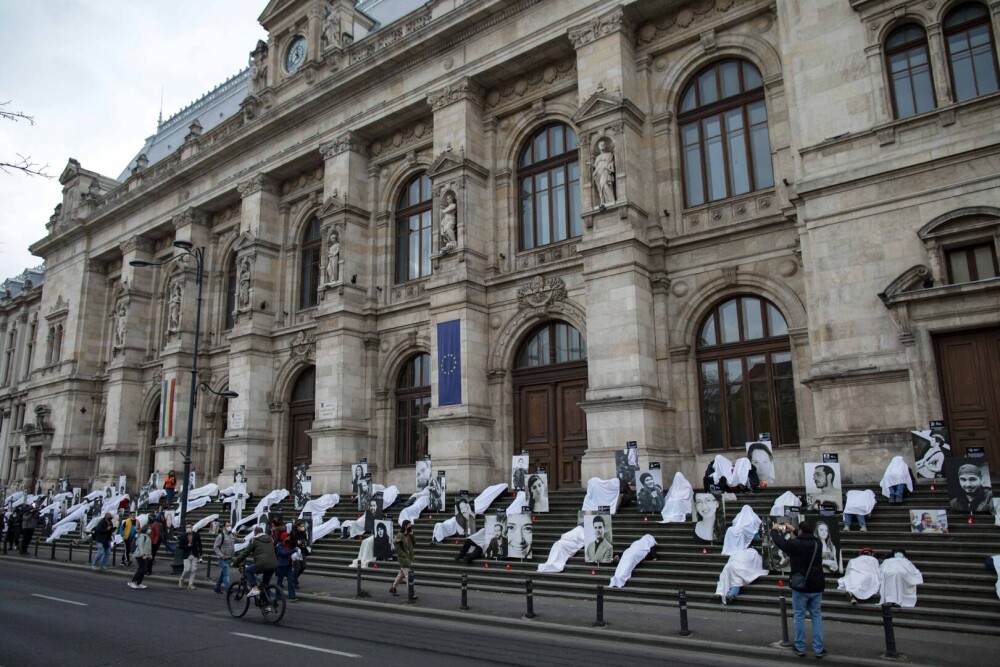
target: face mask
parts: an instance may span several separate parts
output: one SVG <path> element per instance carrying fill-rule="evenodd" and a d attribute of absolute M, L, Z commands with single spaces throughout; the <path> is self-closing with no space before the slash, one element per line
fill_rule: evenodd
<path fill-rule="evenodd" d="M 901 553 L 895 553 L 894 556 L 894 558 L 899 559 L 901 559 L 905 558 L 905 554 Z"/>

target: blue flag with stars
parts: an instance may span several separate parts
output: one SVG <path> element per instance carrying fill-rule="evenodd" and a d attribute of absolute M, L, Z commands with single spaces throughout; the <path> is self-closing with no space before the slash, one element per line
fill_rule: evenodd
<path fill-rule="evenodd" d="M 460 320 L 451 321 L 438 323 L 437 328 L 438 374 L 439 406 L 462 404 L 461 375 L 461 353 Z"/>

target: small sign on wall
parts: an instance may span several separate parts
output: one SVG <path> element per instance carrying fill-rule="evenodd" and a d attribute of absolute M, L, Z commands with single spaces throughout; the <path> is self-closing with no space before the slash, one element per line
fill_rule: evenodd
<path fill-rule="evenodd" d="M 241 429 L 245 427 L 245 414 L 242 412 L 230 412 L 227 428 L 232 429 Z"/>
<path fill-rule="evenodd" d="M 318 417 L 320 419 L 331 419 L 335 417 L 336 411 L 336 402 L 332 400 L 321 401 L 319 406 Z"/>

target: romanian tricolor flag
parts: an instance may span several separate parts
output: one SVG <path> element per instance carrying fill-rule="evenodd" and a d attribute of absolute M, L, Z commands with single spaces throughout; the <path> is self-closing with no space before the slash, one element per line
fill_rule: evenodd
<path fill-rule="evenodd" d="M 162 385 L 160 413 L 160 437 L 172 437 L 173 435 L 175 385 L 176 379 L 170 379 L 168 380 L 163 380 Z"/>

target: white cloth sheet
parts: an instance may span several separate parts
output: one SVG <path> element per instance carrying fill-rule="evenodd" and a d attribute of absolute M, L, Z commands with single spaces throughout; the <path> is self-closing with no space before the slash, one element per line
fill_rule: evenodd
<path fill-rule="evenodd" d="M 538 565 L 537 571 L 544 573 L 555 573 L 562 572 L 568 560 L 585 547 L 585 536 L 583 526 L 578 526 L 565 533 L 555 542 L 551 548 L 546 562 Z"/>
<path fill-rule="evenodd" d="M 196 522 L 193 526 L 194 532 L 198 532 L 219 518 L 219 514 L 212 514 Z"/>
<path fill-rule="evenodd" d="M 364 534 L 365 526 L 364 516 L 363 515 L 353 520 L 347 520 L 341 523 L 341 528 L 347 528 L 349 532 L 349 536 L 352 538 Z"/>
<path fill-rule="evenodd" d="M 373 493 L 383 492 L 383 509 L 390 507 L 395 502 L 399 495 L 399 489 L 394 485 L 387 487 L 377 484 L 372 485 Z"/>
<path fill-rule="evenodd" d="M 612 516 L 616 513 L 620 492 L 620 483 L 617 477 L 607 480 L 601 480 L 600 478 L 594 477 L 587 481 L 587 491 L 581 508 L 585 511 L 597 512 L 600 507 L 609 505 Z"/>
<path fill-rule="evenodd" d="M 679 470 L 675 474 L 667 495 L 662 513 L 662 519 L 660 523 L 683 522 L 691 512 L 691 505 L 693 494 L 693 487 Z"/>
<path fill-rule="evenodd" d="M 786 491 L 775 500 L 770 511 L 770 516 L 785 516 L 785 507 L 801 507 L 802 502 L 800 498 L 791 491 Z"/>
<path fill-rule="evenodd" d="M 483 515 L 497 497 L 506 491 L 508 483 L 501 483 L 489 487 L 477 496 L 474 502 L 474 510 L 477 515 Z"/>
<path fill-rule="evenodd" d="M 845 591 L 853 595 L 860 600 L 867 600 L 880 592 L 882 577 L 878 559 L 868 555 L 861 555 L 850 560 L 847 564 L 844 576 L 838 579 L 838 590 Z"/>
<path fill-rule="evenodd" d="M 67 523 L 84 521 L 86 518 L 90 507 L 90 503 L 80 503 L 69 508 L 68 509 L 66 515 L 54 524 L 53 525 L 53 529 L 57 528 Z"/>
<path fill-rule="evenodd" d="M 879 605 L 890 603 L 909 608 L 915 607 L 917 602 L 917 586 L 924 583 L 922 574 L 909 559 L 892 557 L 883 561 L 881 566 L 882 584 Z"/>
<path fill-rule="evenodd" d="M 426 509 L 429 503 L 429 498 L 426 488 L 420 492 L 413 495 L 417 498 L 412 505 L 405 507 L 400 511 L 397 521 L 398 525 L 402 526 L 404 520 L 409 520 L 412 524 L 418 519 L 422 511 Z"/>
<path fill-rule="evenodd" d="M 525 491 L 518 491 L 515 498 L 508 506 L 506 510 L 506 516 L 519 515 L 523 513 L 523 508 L 528 506 L 528 504 Z"/>
<path fill-rule="evenodd" d="M 455 516 L 445 521 L 436 523 L 433 530 L 433 539 L 438 542 L 442 542 L 449 537 L 463 532 L 460 527 Z"/>
<path fill-rule="evenodd" d="M 998 580 L 996 586 L 996 590 L 998 598 L 1000 598 L 1000 555 L 992 556 L 994 567 L 998 574 Z"/>
<path fill-rule="evenodd" d="M 713 484 L 719 484 L 722 477 L 726 477 L 731 483 L 733 476 L 733 464 L 731 460 L 724 456 L 720 455 L 716 455 L 713 462 L 714 466 L 712 477 Z"/>
<path fill-rule="evenodd" d="M 303 519 L 306 512 L 311 512 L 314 527 L 322 521 L 327 511 L 338 504 L 341 497 L 337 494 L 325 494 L 319 497 L 309 500 L 304 506 L 297 519 Z"/>
<path fill-rule="evenodd" d="M 341 525 L 339 518 L 334 517 L 313 528 L 312 539 L 313 543 L 339 529 Z"/>
<path fill-rule="evenodd" d="M 238 523 L 233 526 L 234 531 L 241 526 L 254 523 L 275 504 L 279 503 L 287 497 L 290 493 L 285 489 L 279 489 L 271 492 L 262 498 L 258 503 L 253 514 L 242 518 Z"/>
<path fill-rule="evenodd" d="M 762 522 L 749 505 L 744 505 L 739 512 L 726 532 L 722 551 L 722 555 L 731 555 L 747 548 L 760 527 Z"/>
<path fill-rule="evenodd" d="M 875 507 L 877 500 L 874 492 L 868 488 L 864 490 L 849 490 L 846 495 L 844 510 L 844 514 L 850 514 L 868 516 Z"/>
<path fill-rule="evenodd" d="M 476 497 L 474 504 L 476 514 L 483 514 L 497 497 L 505 491 L 508 485 L 504 482 L 488 488 Z M 441 543 L 450 536 L 464 533 L 454 516 L 445 521 L 436 523 L 433 530 L 433 539 Z M 525 494 L 522 490 L 517 496 L 507 511 L 508 514 L 521 513 L 520 507 L 527 504 L 525 498 Z M 517 511 L 512 513 L 512 508 L 519 502 Z"/>
<path fill-rule="evenodd" d="M 752 464 L 748 457 L 743 457 L 738 459 L 733 466 L 733 477 L 730 481 L 732 485 L 747 485 Z"/>
<path fill-rule="evenodd" d="M 767 575 L 768 571 L 762 568 L 762 557 L 755 549 L 745 548 L 731 554 L 719 577 L 716 590 L 716 595 L 722 597 L 725 604 L 725 597 L 733 586 L 746 586 L 762 576 Z"/>
<path fill-rule="evenodd" d="M 637 565 L 647 556 L 652 548 L 657 544 L 655 538 L 647 534 L 632 543 L 622 554 L 618 563 L 615 573 L 610 580 L 609 587 L 616 588 L 622 588 L 631 577 L 632 573 Z"/>
<path fill-rule="evenodd" d="M 148 504 L 151 506 L 159 502 L 166 495 L 166 491 L 162 489 L 151 490 L 148 496 Z"/>
<path fill-rule="evenodd" d="M 488 540 L 485 528 L 483 528 L 478 531 L 474 533 L 468 538 L 476 544 L 480 548 L 484 550 L 487 548 Z"/>
<path fill-rule="evenodd" d="M 46 539 L 46 543 L 50 543 L 66 534 L 70 533 L 76 530 L 78 526 L 77 521 L 70 521 L 53 528 L 52 534 Z"/>
<path fill-rule="evenodd" d="M 375 561 L 374 552 L 374 536 L 370 536 L 361 542 L 359 550 L 358 558 L 351 562 L 348 567 L 354 569 L 366 567 Z"/>
<path fill-rule="evenodd" d="M 210 497 L 204 496 L 193 500 L 188 500 L 186 513 L 189 513 L 206 505 L 210 502 Z M 174 512 L 172 524 L 174 528 L 181 528 L 180 521 L 180 511 Z"/>
<path fill-rule="evenodd" d="M 201 487 L 191 490 L 188 495 L 189 503 L 192 499 L 196 499 L 204 497 L 210 497 L 217 496 L 219 491 L 218 484 L 210 483 Z"/>
<path fill-rule="evenodd" d="M 899 484 L 905 484 L 911 493 L 913 489 L 913 486 L 908 467 L 902 456 L 896 456 L 889 463 L 880 484 L 883 496 L 890 497 L 889 488 Z"/>
<path fill-rule="evenodd" d="M 39 514 L 43 515 L 49 512 L 54 508 L 58 508 L 62 501 L 72 497 L 72 493 L 68 492 L 53 495 L 52 501 L 39 509 Z"/>

